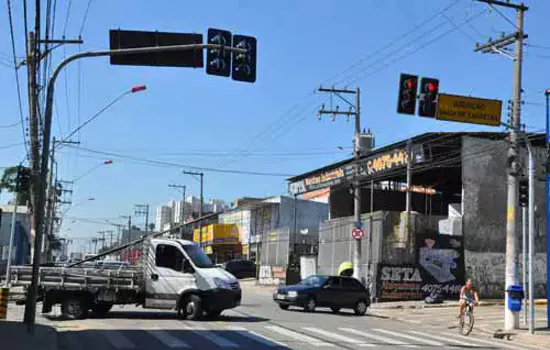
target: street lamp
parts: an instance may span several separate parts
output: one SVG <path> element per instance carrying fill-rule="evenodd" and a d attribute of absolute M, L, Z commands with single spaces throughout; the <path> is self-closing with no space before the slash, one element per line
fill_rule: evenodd
<path fill-rule="evenodd" d="M 106 160 L 96 165 L 88 170 L 84 173 L 75 178 L 72 182 L 76 182 L 84 177 L 88 175 L 92 172 L 101 167 L 106 165 L 110 165 L 114 163 L 113 162 L 112 160 Z"/>
<path fill-rule="evenodd" d="M 62 144 L 63 142 L 67 142 L 70 138 L 72 136 L 82 129 L 82 128 L 90 123 L 94 120 L 100 115 L 120 100 L 127 95 L 146 90 L 147 89 L 146 85 L 139 85 L 133 87 L 130 89 L 125 91 L 118 96 L 101 109 L 79 126 L 68 134 L 59 144 Z M 55 149 L 55 144 L 54 147 Z"/>

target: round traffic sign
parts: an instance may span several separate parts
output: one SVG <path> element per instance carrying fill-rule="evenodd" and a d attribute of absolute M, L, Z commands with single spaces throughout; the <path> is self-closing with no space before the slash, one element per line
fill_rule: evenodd
<path fill-rule="evenodd" d="M 357 240 L 362 238 L 364 236 L 364 232 L 363 230 L 359 228 L 356 228 L 352 230 L 352 237 Z"/>

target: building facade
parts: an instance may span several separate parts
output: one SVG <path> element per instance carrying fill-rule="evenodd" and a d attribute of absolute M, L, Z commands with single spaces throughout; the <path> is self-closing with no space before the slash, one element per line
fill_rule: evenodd
<path fill-rule="evenodd" d="M 20 265 L 29 263 L 31 258 L 30 213 L 26 206 L 17 206 L 14 236 L 13 240 L 11 260 L 12 265 Z M 11 223 L 14 210 L 14 205 L 4 205 L 0 207 L 1 214 L 0 215 L 0 274 L 5 273 L 9 251 L 9 245 L 11 229 Z"/>

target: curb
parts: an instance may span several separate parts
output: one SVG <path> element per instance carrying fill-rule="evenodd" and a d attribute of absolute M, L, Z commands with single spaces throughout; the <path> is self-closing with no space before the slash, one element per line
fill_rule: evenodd
<path fill-rule="evenodd" d="M 435 304 L 429 304 L 407 305 L 384 306 L 383 303 L 378 303 L 372 305 L 371 309 L 376 310 L 384 310 L 407 309 L 427 309 L 450 308 L 457 307 L 460 305 L 457 303 Z M 476 307 L 482 307 L 499 306 L 504 305 L 504 301 L 500 302 L 482 302 Z"/>

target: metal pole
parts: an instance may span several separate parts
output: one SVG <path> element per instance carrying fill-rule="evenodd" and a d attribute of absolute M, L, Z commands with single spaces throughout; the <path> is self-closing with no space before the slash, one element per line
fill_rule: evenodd
<path fill-rule="evenodd" d="M 359 176 L 360 178 L 360 168 L 359 164 L 360 156 L 360 89 L 356 87 L 355 98 L 355 123 L 354 144 L 355 176 L 356 178 L 354 182 L 354 212 L 355 228 L 362 228 L 361 217 L 361 190 Z M 361 249 L 362 239 L 355 239 L 353 260 L 354 272 L 353 274 L 355 278 L 360 280 L 364 285 L 365 281 L 361 266 L 362 260 L 362 254 Z"/>
<path fill-rule="evenodd" d="M 202 250 L 202 226 L 203 206 L 203 199 L 204 201 L 203 194 L 203 179 L 204 175 L 201 171 L 200 176 L 200 199 L 199 218 L 200 218 L 199 225 L 199 245 Z"/>
<path fill-rule="evenodd" d="M 528 285 L 529 289 L 529 333 L 534 334 L 534 320 L 535 316 L 534 297 L 534 268 L 533 264 L 534 246 L 535 216 L 534 212 L 535 198 L 535 164 L 533 150 L 526 136 L 526 142 L 529 154 L 529 192 L 528 196 L 529 206 L 529 275 L 529 281 Z"/>
<path fill-rule="evenodd" d="M 148 231 L 149 211 L 149 205 L 146 205 L 146 210 L 145 227 L 145 233 L 146 235 Z"/>
<path fill-rule="evenodd" d="M 408 241 L 411 231 L 411 195 L 412 171 L 412 163 L 413 159 L 412 144 L 412 139 L 409 139 L 407 143 L 407 152 L 408 156 L 407 169 L 406 176 L 407 174 L 406 182 L 407 180 L 406 191 L 406 236 Z"/>
<path fill-rule="evenodd" d="M 367 281 L 370 286 L 372 274 L 373 275 L 371 270 L 372 266 L 372 251 L 373 229 L 373 223 L 374 201 L 374 180 L 371 179 L 371 183 L 370 185 L 371 189 L 370 194 L 370 211 L 369 230 L 369 234 L 367 238 L 367 253 L 366 251 L 367 259 L 366 257 L 367 263 Z"/>
<path fill-rule="evenodd" d="M 522 264 L 523 268 L 522 279 L 523 289 L 527 294 L 527 268 L 528 270 L 527 261 L 527 209 L 524 205 L 522 208 Z M 528 307 L 527 298 L 524 298 L 524 323 L 527 327 Z"/>
<path fill-rule="evenodd" d="M 45 225 L 48 225 L 45 227 L 46 239 L 48 240 L 52 238 L 53 230 L 53 210 L 55 198 L 55 192 L 53 186 L 53 175 L 55 156 L 55 147 L 56 141 L 55 136 L 52 141 L 53 146 L 51 150 L 50 165 L 48 188 L 49 192 L 48 197 L 48 201 L 47 205 Z M 46 259 L 49 260 L 51 252 L 48 244 L 46 251 Z"/>
<path fill-rule="evenodd" d="M 547 89 L 545 93 L 546 101 L 546 145 L 547 149 L 546 168 L 546 245 L 547 280 L 546 282 L 547 288 L 547 327 L 550 328 L 550 223 L 550 155 L 550 105 L 549 101 L 550 89 Z"/>
<path fill-rule="evenodd" d="M 517 285 L 519 281 L 517 240 L 517 225 L 516 220 L 517 216 L 518 164 L 518 137 L 517 133 L 520 125 L 521 91 L 523 48 L 523 18 L 524 12 L 522 8 L 519 8 L 516 13 L 516 26 L 518 29 L 518 34 L 515 44 L 514 78 L 513 101 L 512 126 L 510 129 L 510 145 L 508 155 L 509 166 L 508 179 L 506 240 L 506 272 L 505 289 L 512 285 Z M 519 313 L 510 311 L 508 305 L 508 297 L 505 300 L 505 330 L 519 329 Z"/>
<path fill-rule="evenodd" d="M 6 273 L 5 288 L 9 288 L 10 285 L 11 275 L 10 271 L 12 258 L 13 241 L 14 239 L 17 211 L 19 195 L 19 191 L 16 191 L 16 195 L 15 200 L 11 221 L 10 235 L 9 242 L 8 258 L 6 268 L 7 268 Z"/>

